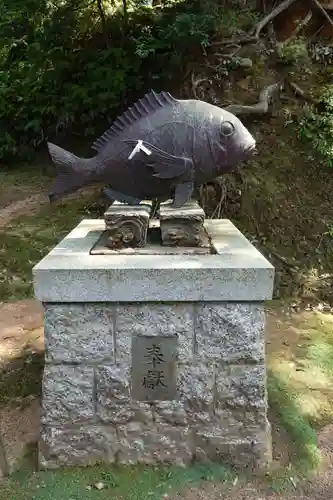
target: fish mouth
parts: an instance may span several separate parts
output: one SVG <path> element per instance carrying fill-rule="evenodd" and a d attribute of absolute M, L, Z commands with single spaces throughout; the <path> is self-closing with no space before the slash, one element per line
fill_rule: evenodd
<path fill-rule="evenodd" d="M 258 152 L 256 148 L 256 143 L 254 143 L 247 147 L 243 150 L 243 162 L 244 160 L 246 161 L 255 156 L 259 153 Z"/>
<path fill-rule="evenodd" d="M 252 144 L 245 149 L 245 153 L 248 154 L 255 154 L 257 153 L 256 144 L 255 142 L 254 144 Z"/>

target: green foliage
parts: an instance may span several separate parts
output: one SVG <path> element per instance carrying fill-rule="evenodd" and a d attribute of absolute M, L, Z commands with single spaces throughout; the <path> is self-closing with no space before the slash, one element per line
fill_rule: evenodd
<path fill-rule="evenodd" d="M 317 101 L 316 105 L 311 106 L 306 109 L 304 114 L 299 121 L 298 132 L 299 137 L 304 140 L 311 143 L 322 159 L 324 164 L 328 167 L 333 167 L 333 85 L 328 85 L 317 90 L 317 96 L 313 96 Z"/>
<path fill-rule="evenodd" d="M 203 13 L 211 15 L 215 18 L 215 30 L 217 39 L 226 38 L 234 36 L 236 37 L 242 34 L 249 32 L 258 21 L 259 15 L 257 11 L 253 10 L 253 5 L 248 5 L 252 2 L 245 2 L 242 0 L 236 0 L 219 2 L 215 0 L 201 0 L 200 4 Z"/>
<path fill-rule="evenodd" d="M 162 51 L 172 51 L 173 56 L 177 57 L 179 63 L 180 54 L 184 53 L 184 47 L 196 44 L 199 46 L 208 46 L 210 35 L 214 32 L 215 22 L 215 18 L 210 15 L 205 15 L 190 13 L 181 13 L 175 17 L 174 22 L 168 24 L 158 25 L 154 31 L 147 32 L 138 38 L 136 52 L 139 57 L 144 58 Z"/>
<path fill-rule="evenodd" d="M 278 45 L 278 50 L 281 61 L 287 64 L 301 65 L 309 62 L 310 59 L 307 47 L 307 43 L 305 39 L 300 37 L 300 38 L 293 39 L 282 42 Z"/>
<path fill-rule="evenodd" d="M 37 147 L 51 133 L 57 133 L 62 129 L 67 130 L 79 121 L 83 126 L 83 134 L 89 134 L 92 120 L 96 117 L 107 117 L 110 112 L 121 103 L 128 88 L 135 89 L 140 83 L 139 70 L 141 65 L 135 56 L 133 44 L 127 41 L 122 45 L 122 31 L 118 16 L 113 17 L 109 27 L 116 43 L 105 46 L 105 38 L 100 34 L 97 16 L 91 4 L 77 3 L 47 4 L 42 0 L 30 0 L 31 15 L 26 15 L 27 3 L 18 1 L 5 7 L 6 16 L 0 27 L 0 125 L 3 132 L 0 136 L 0 159 L 9 155 L 24 156 L 30 146 Z"/>
<path fill-rule="evenodd" d="M 87 136 L 97 133 L 98 126 L 106 126 L 128 103 L 150 88 L 157 88 L 174 74 L 178 74 L 184 57 L 194 58 L 209 39 L 214 30 L 214 16 L 200 12 L 200 6 L 194 2 L 163 2 L 162 6 L 147 9 L 139 0 L 127 2 L 127 12 L 123 13 L 123 2 L 105 2 L 101 5 L 95 0 L 65 0 L 61 2 L 41 0 L 5 0 L 0 7 L 0 139 L 0 160 L 16 157 L 27 158 L 30 152 L 43 145 L 47 139 L 59 134 L 72 134 Z"/>

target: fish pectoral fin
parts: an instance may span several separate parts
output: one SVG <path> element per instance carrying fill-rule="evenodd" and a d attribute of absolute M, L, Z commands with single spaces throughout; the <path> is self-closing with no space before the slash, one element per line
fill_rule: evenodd
<path fill-rule="evenodd" d="M 187 182 L 189 183 L 178 184 L 175 190 L 174 199 L 172 206 L 174 208 L 179 208 L 187 202 L 190 198 L 194 189 L 194 185 L 193 182 Z"/>
<path fill-rule="evenodd" d="M 194 175 L 194 166 L 193 162 L 190 158 L 179 156 L 175 156 L 168 153 L 145 141 L 137 140 L 126 140 L 125 142 L 134 147 L 128 157 L 129 162 L 140 162 L 153 169 L 153 176 L 162 179 L 172 179 L 187 174 L 191 180 Z"/>
<path fill-rule="evenodd" d="M 150 161 L 146 164 L 152 168 L 154 172 L 153 176 L 158 178 L 165 179 L 170 179 L 178 177 L 187 173 L 191 179 L 194 173 L 193 164 L 192 160 L 183 157 L 179 157 L 177 163 L 172 163 L 167 160 L 163 160 L 162 158 L 158 158 L 154 161 Z"/>

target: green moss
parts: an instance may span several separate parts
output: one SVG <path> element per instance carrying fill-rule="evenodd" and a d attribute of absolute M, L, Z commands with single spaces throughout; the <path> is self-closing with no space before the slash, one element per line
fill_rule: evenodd
<path fill-rule="evenodd" d="M 268 375 L 268 383 L 269 405 L 278 416 L 281 423 L 288 432 L 299 452 L 298 461 L 296 465 L 299 470 L 316 468 L 320 462 L 320 455 L 318 447 L 316 434 L 309 422 L 304 416 L 297 404 L 297 399 L 295 394 L 293 388 L 280 377 L 270 371 Z"/>
<path fill-rule="evenodd" d="M 233 474 L 226 468 L 216 465 L 196 465 L 187 469 L 176 467 L 165 468 L 153 467 L 104 467 L 100 466 L 83 468 L 72 468 L 54 471 L 43 472 L 32 475 L 22 474 L 16 474 L 0 488 L 0 498 L 8 500 L 66 500 L 75 499 L 86 500 L 119 498 L 126 500 L 160 500 L 165 495 L 173 491 L 177 491 L 185 486 L 197 485 L 206 480 L 223 482 L 234 478 Z"/>
<path fill-rule="evenodd" d="M 296 466 L 301 469 L 314 469 L 320 464 L 320 455 L 317 442 L 316 430 L 331 422 L 333 417 L 333 316 L 316 312 L 304 312 L 291 322 L 291 326 L 289 330 L 290 344 L 281 346 L 281 351 L 270 353 L 269 360 L 268 387 L 269 405 L 278 416 L 279 421 L 288 432 L 298 451 L 298 462 Z M 297 332 L 297 338 L 292 337 L 292 331 Z"/>

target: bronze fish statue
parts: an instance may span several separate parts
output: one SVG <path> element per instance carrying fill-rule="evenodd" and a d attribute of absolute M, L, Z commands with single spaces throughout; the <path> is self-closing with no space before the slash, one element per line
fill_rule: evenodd
<path fill-rule="evenodd" d="M 108 130 L 92 144 L 92 148 L 97 154 L 91 158 L 81 158 L 51 143 L 48 143 L 49 152 L 58 173 L 49 195 L 50 203 L 85 186 L 97 183 L 102 183 L 109 186 L 105 191 L 111 199 L 133 205 L 145 199 L 156 199 L 163 201 L 172 198 L 174 208 L 179 208 L 189 200 L 195 188 L 212 180 L 233 169 L 255 149 L 256 141 L 238 118 L 231 113 L 212 104 L 197 99 L 181 100 L 176 99 L 168 92 L 157 93 L 151 91 L 116 119 Z"/>

